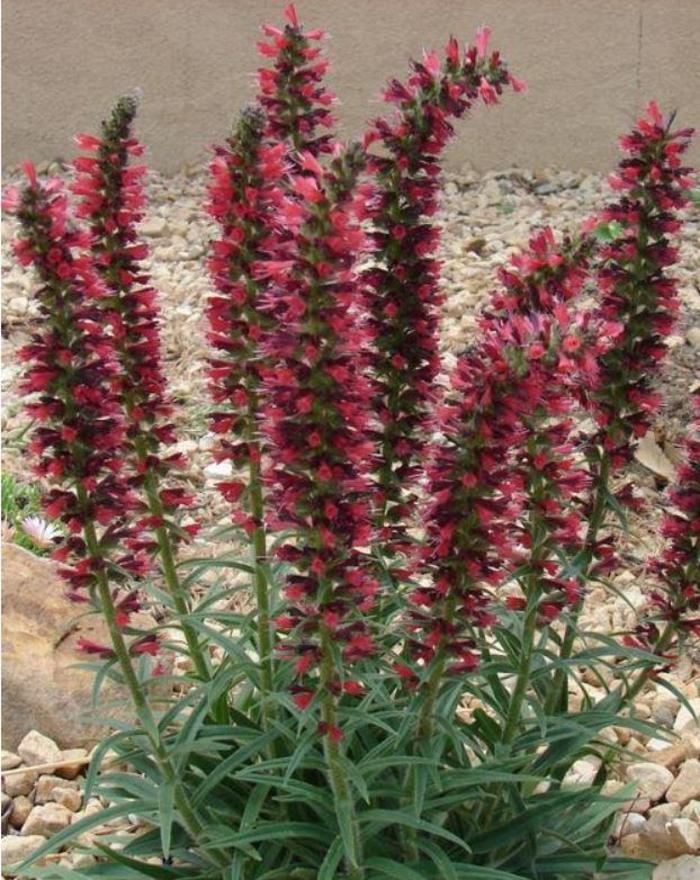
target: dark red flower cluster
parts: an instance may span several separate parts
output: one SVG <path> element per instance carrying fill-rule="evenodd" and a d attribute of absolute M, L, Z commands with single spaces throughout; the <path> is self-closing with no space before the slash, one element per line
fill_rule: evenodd
<path fill-rule="evenodd" d="M 269 525 L 274 530 L 293 528 L 298 541 L 284 544 L 278 554 L 294 566 L 284 589 L 287 609 L 277 620 L 278 629 L 293 633 L 280 648 L 282 655 L 295 660 L 299 682 L 294 693 L 297 705 L 307 706 L 318 683 L 319 667 L 332 662 L 331 643 L 335 644 L 345 662 L 351 663 L 372 653 L 375 647 L 361 615 L 371 607 L 378 584 L 363 568 L 360 553 L 371 540 L 370 481 L 367 474 L 373 465 L 374 446 L 368 432 L 371 415 L 371 386 L 366 375 L 368 332 L 359 310 L 354 261 L 362 248 L 363 234 L 356 219 L 355 182 L 364 162 L 360 148 L 352 145 L 342 152 L 339 146 L 325 171 L 310 152 L 299 155 L 300 174 L 283 174 L 274 202 L 279 223 L 294 234 L 268 240 L 269 252 L 255 267 L 256 275 L 268 285 L 264 304 L 275 316 L 275 327 L 263 342 L 263 354 L 270 360 L 264 375 L 263 425 L 272 464 L 266 476 L 272 498 Z M 340 689 L 341 670 L 335 670 L 331 681 L 324 672 L 326 688 Z"/>
<path fill-rule="evenodd" d="M 335 121 L 330 108 L 335 102 L 334 96 L 322 83 L 330 62 L 321 56 L 322 48 L 311 44 L 324 38 L 323 30 L 305 30 L 300 26 L 294 5 L 290 4 L 285 8 L 286 25 L 283 30 L 271 25 L 263 25 L 263 32 L 270 40 L 258 42 L 258 51 L 263 57 L 274 59 L 274 67 L 260 69 L 258 73 L 259 95 L 258 100 L 265 113 L 265 137 L 271 143 L 288 143 L 297 151 L 307 152 L 315 156 L 332 150 L 332 134 L 319 134 L 319 129 L 332 129 Z"/>
<path fill-rule="evenodd" d="M 215 157 L 210 166 L 209 200 L 206 209 L 221 227 L 221 237 L 213 242 L 208 265 L 218 293 L 208 303 L 209 341 L 217 355 L 210 360 L 210 391 L 217 408 L 212 417 L 213 429 L 221 438 L 215 457 L 221 461 L 229 459 L 238 470 L 248 465 L 252 473 L 259 470 L 262 452 L 258 435 L 258 404 L 263 357 L 259 345 L 264 334 L 272 325 L 272 315 L 260 309 L 260 299 L 266 287 L 265 270 L 261 268 L 268 235 L 273 237 L 279 249 L 282 238 L 289 237 L 305 216 L 297 200 L 287 198 L 279 209 L 268 203 L 272 187 L 287 171 L 297 171 L 298 150 L 310 157 L 329 152 L 331 134 L 319 134 L 319 129 L 330 128 L 334 121 L 329 108 L 335 99 L 321 83 L 329 63 L 320 57 L 321 48 L 310 45 L 324 36 L 320 31 L 303 31 L 293 4 L 285 9 L 287 24 L 283 30 L 267 24 L 262 29 L 269 41 L 257 44 L 262 57 L 274 59 L 273 67 L 258 70 L 259 103 L 243 111 L 235 132 L 224 147 L 215 148 Z M 246 483 L 233 476 L 218 485 L 225 499 L 234 504 L 245 490 Z M 260 524 L 253 510 L 247 514 L 237 506 L 232 516 L 251 533 Z M 258 266 L 256 277 L 251 270 L 254 264 Z"/>
<path fill-rule="evenodd" d="M 700 540 L 700 389 L 694 392 L 691 401 L 693 417 L 685 443 L 683 463 L 679 467 L 675 485 L 669 490 L 668 499 L 671 508 L 664 518 L 661 532 L 667 540 L 667 546 L 660 558 L 651 561 L 649 567 L 656 576 L 662 587 L 662 591 L 654 590 L 651 594 L 652 606 L 658 610 L 658 619 L 671 624 L 676 631 L 700 635 Z"/>
<path fill-rule="evenodd" d="M 162 445 L 175 442 L 174 426 L 170 421 L 172 406 L 167 396 L 160 351 L 160 316 L 156 292 L 141 264 L 148 254 L 147 246 L 139 240 L 137 227 L 143 216 L 145 197 L 141 181 L 146 171 L 145 165 L 130 165 L 130 158 L 143 154 L 143 146 L 133 137 L 132 126 L 137 107 L 135 97 L 124 97 L 118 101 L 109 119 L 103 123 L 100 138 L 85 133 L 76 137 L 77 144 L 90 154 L 76 158 L 73 163 L 77 173 L 70 189 L 80 197 L 76 213 L 88 222 L 91 234 L 91 254 L 106 287 L 106 295 L 100 300 L 102 315 L 116 349 L 121 369 L 118 376 L 119 395 L 127 420 L 127 442 L 132 452 L 129 463 L 135 472 L 131 482 L 159 496 L 145 499 L 149 514 L 143 522 L 148 529 L 163 526 L 165 515 L 190 505 L 192 498 L 177 481 L 168 485 L 163 478 L 174 476 L 171 471 L 184 465 L 183 456 L 162 454 Z M 139 541 L 140 549 L 152 549 L 156 544 L 143 536 Z"/>
<path fill-rule="evenodd" d="M 597 281 L 602 298 L 598 313 L 602 319 L 622 323 L 625 332 L 601 360 L 600 383 L 592 395 L 593 409 L 599 428 L 591 443 L 591 465 L 598 470 L 605 455 L 615 471 L 631 457 L 631 441 L 647 431 L 661 399 L 652 385 L 666 351 L 665 339 L 673 328 L 678 305 L 675 280 L 667 275 L 667 269 L 677 260 L 677 251 L 669 243 L 668 234 L 677 232 L 681 225 L 677 214 L 687 203 L 686 191 L 692 186 L 691 170 L 681 165 L 681 156 L 687 150 L 692 134 L 692 129 L 671 130 L 673 118 L 664 119 L 655 102 L 651 102 L 644 116 L 631 133 L 621 138 L 620 144 L 626 156 L 610 179 L 611 187 L 621 194 L 619 200 L 604 210 L 600 219 L 621 225 L 621 234 L 601 250 Z"/>
<path fill-rule="evenodd" d="M 525 432 L 521 448 L 516 451 L 514 464 L 523 476 L 527 498 L 519 538 L 527 553 L 527 562 L 517 581 L 528 590 L 534 589 L 543 598 L 540 605 L 543 622 L 556 617 L 565 608 L 576 604 L 582 586 L 565 571 L 562 565 L 561 549 L 571 558 L 583 547 L 583 509 L 590 478 L 574 435 L 572 412 L 576 407 L 582 388 L 592 388 L 598 381 L 597 360 L 622 328 L 610 323 L 599 326 L 589 312 L 576 315 L 570 305 L 580 294 L 587 279 L 588 260 L 595 243 L 588 237 L 573 242 L 565 239 L 559 247 L 551 229 L 545 228 L 531 238 L 529 250 L 512 258 L 510 267 L 499 271 L 502 289 L 496 292 L 481 323 L 489 332 L 497 332 L 518 314 L 540 327 L 529 348 L 518 355 L 528 362 L 528 372 L 539 381 L 539 397 L 522 421 Z"/>
<path fill-rule="evenodd" d="M 264 116 L 258 107 L 243 111 L 235 132 L 224 147 L 217 148 L 210 169 L 208 212 L 221 226 L 221 237 L 212 243 L 208 266 L 218 292 L 208 299 L 207 315 L 209 322 L 208 340 L 217 355 L 209 360 L 210 393 L 217 408 L 212 415 L 212 429 L 221 438 L 214 456 L 219 461 L 230 460 L 238 469 L 254 462 L 258 467 L 261 456 L 257 420 L 261 362 L 260 342 L 269 320 L 258 307 L 262 283 L 253 276 L 252 267 L 260 257 L 260 247 L 267 234 L 267 205 L 265 192 L 269 179 L 276 180 L 282 174 L 284 145 L 264 147 L 262 140 Z M 218 484 L 226 501 L 236 503 L 246 484 L 234 478 Z M 245 526 L 250 520 L 240 508 L 235 508 L 234 516 Z"/>
<path fill-rule="evenodd" d="M 413 592 L 409 625 L 413 658 L 429 663 L 439 652 L 451 672 L 467 671 L 478 662 L 474 630 L 493 622 L 491 590 L 517 569 L 526 585 L 536 591 L 543 625 L 579 599 L 579 583 L 566 574 L 555 549 L 575 550 L 581 543 L 580 496 L 587 486 L 587 474 L 576 457 L 569 414 L 575 402 L 574 390 L 579 382 L 590 384 L 597 379 L 596 356 L 608 348 L 619 329 L 615 324 L 592 326 L 590 314 L 574 317 L 566 304 L 577 296 L 585 279 L 587 243 L 558 248 L 550 229 L 534 235 L 528 252 L 513 259 L 513 267 L 500 273 L 504 289 L 496 294 L 481 323 L 483 338 L 461 356 L 434 425 L 444 439 L 434 445 L 428 468 L 428 502 L 423 514 L 427 538 L 422 560 L 432 580 Z M 522 608 L 527 600 L 513 595 L 508 604 L 513 608 Z"/>
<path fill-rule="evenodd" d="M 67 197 L 59 180 L 40 185 L 32 165 L 24 166 L 30 183 L 21 191 L 7 191 L 3 206 L 18 218 L 21 230 L 13 246 L 21 265 L 33 266 L 41 282 L 36 294 L 40 314 L 30 341 L 18 354 L 26 365 L 21 389 L 33 397 L 26 410 L 38 424 L 32 433 L 28 451 L 38 460 L 34 471 L 54 484 L 44 499 L 44 510 L 50 519 L 60 519 L 68 535 L 53 555 L 63 563 L 61 572 L 71 585 L 71 598 L 83 600 L 109 559 L 122 569 L 138 574 L 144 571 L 145 559 L 140 553 L 123 553 L 119 547 L 134 534 L 126 522 L 136 503 L 122 472 L 125 447 L 125 423 L 118 395 L 119 367 L 113 340 L 105 331 L 102 308 L 109 291 L 85 249 L 89 244 L 89 236 L 75 230 L 69 221 Z M 115 568 L 114 579 L 119 580 L 119 570 Z"/>
<path fill-rule="evenodd" d="M 488 28 L 478 33 L 477 46 L 466 49 L 463 55 L 455 38 L 449 41 L 444 62 L 436 52 L 425 52 L 422 62 L 413 62 L 413 71 L 406 84 L 392 79 L 383 98 L 397 108 L 393 119 L 376 119 L 364 140 L 367 147 L 376 142 L 383 150 L 368 161 L 374 185 L 366 194 L 365 216 L 371 221 L 375 265 L 364 273 L 363 280 L 375 341 L 373 363 L 378 385 L 377 409 L 381 423 L 380 439 L 382 455 L 379 477 L 381 489 L 380 524 L 385 527 L 385 537 L 399 550 L 415 498 L 412 489 L 418 475 L 428 413 L 437 396 L 435 382 L 439 367 L 438 349 L 439 265 L 435 255 L 439 232 L 430 219 L 437 209 L 441 155 L 454 132 L 450 120 L 461 117 L 477 101 L 495 105 L 508 83 L 520 91 L 524 86 L 508 72 L 497 52 L 487 53 Z"/>

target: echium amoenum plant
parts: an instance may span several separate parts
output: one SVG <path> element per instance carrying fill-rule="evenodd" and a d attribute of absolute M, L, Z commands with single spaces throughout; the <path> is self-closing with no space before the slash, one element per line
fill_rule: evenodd
<path fill-rule="evenodd" d="M 496 105 L 506 89 L 524 90 L 481 27 L 473 47 L 450 38 L 443 57 L 430 50 L 384 92 L 393 114 L 374 121 L 360 143 L 337 138 L 320 31 L 304 29 L 291 5 L 283 27 L 265 26 L 257 95 L 212 155 L 204 206 L 216 225 L 207 260 L 211 289 L 206 307 L 213 458 L 224 471 L 217 484 L 233 523 L 224 530 L 190 520 L 199 505 L 182 457 L 171 455 L 174 415 L 161 355 L 161 302 L 148 276 L 139 225 L 146 208 L 141 146 L 134 135 L 135 99 L 122 98 L 96 135 L 80 135 L 71 181 L 40 179 L 28 163 L 25 186 L 5 193 L 4 205 L 16 220 L 15 258 L 35 272 L 40 317 L 20 355 L 32 429 L 29 444 L 48 517 L 62 520 L 64 535 L 54 553 L 73 600 L 105 620 L 111 644 L 81 640 L 105 677 L 125 686 L 134 707 L 94 751 L 84 795 L 100 794 L 107 806 L 49 839 L 21 869 L 21 876 L 65 878 L 65 869 L 38 860 L 63 845 L 90 848 L 84 833 L 125 816 L 139 833 L 110 835 L 71 876 L 213 880 L 462 880 L 552 880 L 647 876 L 643 863 L 607 851 L 612 822 L 631 793 L 615 798 L 604 787 L 617 754 L 609 730 L 630 727 L 651 737 L 656 730 L 629 711 L 633 700 L 700 632 L 700 500 L 697 390 L 677 478 L 664 500 L 663 551 L 644 568 L 646 607 L 628 633 L 583 633 L 578 619 L 587 595 L 619 562 L 624 505 L 635 505 L 630 455 L 660 406 L 663 361 L 678 305 L 671 267 L 692 174 L 681 162 L 692 132 L 673 128 L 654 103 L 622 144 L 625 155 L 611 182 L 615 199 L 573 235 L 534 227 L 525 248 L 502 263 L 487 305 L 442 389 L 438 387 L 440 319 L 438 209 L 442 157 L 456 120 L 478 104 Z M 601 765 L 591 786 L 572 783 L 573 764 L 593 754 Z M 166 676 L 171 650 L 187 652 L 189 672 Z M 218 558 L 203 549 L 210 538 L 231 544 Z M 591 675 L 606 692 L 585 691 Z"/>

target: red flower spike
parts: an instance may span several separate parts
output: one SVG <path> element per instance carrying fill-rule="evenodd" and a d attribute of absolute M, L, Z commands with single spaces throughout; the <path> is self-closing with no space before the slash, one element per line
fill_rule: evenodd
<path fill-rule="evenodd" d="M 330 130 L 335 122 L 330 108 L 335 102 L 335 96 L 325 88 L 322 81 L 329 63 L 320 56 L 320 48 L 311 46 L 311 41 L 318 41 L 324 34 L 319 31 L 305 31 L 299 23 L 295 8 L 291 4 L 284 12 L 288 22 L 283 31 L 267 26 L 262 30 L 271 41 L 257 44 L 261 57 L 274 59 L 272 68 L 264 68 L 258 71 L 259 103 L 265 112 L 265 139 L 272 144 L 290 143 L 298 152 L 307 151 L 314 156 L 332 152 L 331 134 L 319 134 L 319 130 Z M 290 157 L 293 163 L 296 157 Z"/>
<path fill-rule="evenodd" d="M 664 120 L 655 102 L 651 102 L 645 115 L 631 133 L 621 139 L 621 146 L 626 155 L 610 180 L 611 187 L 620 194 L 620 200 L 606 207 L 600 218 L 607 223 L 616 223 L 622 230 L 601 252 L 596 278 L 603 297 L 596 316 L 602 321 L 619 323 L 623 329 L 617 344 L 602 359 L 598 386 L 590 396 L 594 414 L 600 428 L 590 441 L 591 465 L 598 472 L 602 448 L 616 471 L 631 459 L 634 438 L 646 433 L 658 408 L 658 398 L 651 387 L 666 351 L 665 338 L 672 332 L 678 308 L 675 279 L 668 277 L 666 269 L 678 259 L 675 250 L 670 247 L 667 234 L 681 228 L 676 214 L 688 203 L 685 191 L 692 172 L 681 165 L 680 158 L 689 145 L 693 130 L 671 131 L 672 119 Z"/>
<path fill-rule="evenodd" d="M 262 29 L 269 42 L 258 44 L 262 57 L 274 59 L 274 67 L 259 70 L 259 104 L 243 112 L 236 130 L 225 147 L 217 148 L 210 170 L 208 213 L 221 225 L 221 238 L 213 243 L 209 266 L 218 293 L 209 300 L 208 315 L 210 327 L 208 339 L 216 354 L 210 360 L 210 392 L 218 411 L 212 416 L 214 432 L 223 435 L 215 455 L 218 460 L 230 460 L 236 469 L 258 465 L 261 455 L 258 433 L 258 395 L 266 362 L 260 351 L 260 342 L 273 323 L 260 307 L 261 294 L 272 285 L 286 280 L 294 264 L 283 251 L 278 259 L 266 259 L 259 249 L 269 232 L 269 214 L 275 213 L 275 236 L 290 239 L 299 228 L 306 214 L 301 203 L 293 198 L 280 199 L 278 204 L 270 204 L 271 187 L 297 165 L 311 176 L 296 176 L 293 184 L 302 189 L 316 186 L 314 175 L 322 170 L 315 157 L 331 151 L 330 134 L 319 134 L 319 129 L 328 129 L 334 121 L 328 108 L 335 100 L 322 84 L 326 63 L 318 58 L 319 50 L 309 43 L 322 38 L 322 32 L 302 30 L 293 4 L 284 9 L 288 23 L 283 30 L 267 25 Z M 305 196 L 312 200 L 320 198 L 319 191 L 308 191 Z M 301 152 L 292 154 L 287 151 L 289 143 Z M 231 493 L 226 499 L 234 503 Z"/>
<path fill-rule="evenodd" d="M 462 116 L 479 100 L 494 104 L 509 81 L 509 73 L 495 54 L 490 60 L 485 57 L 489 29 L 479 31 L 478 46 L 460 57 L 459 46 L 453 38 L 447 45 L 445 62 L 441 65 L 435 53 L 426 53 L 422 62 L 413 62 L 413 71 L 406 84 L 393 79 L 384 93 L 384 99 L 396 107 L 395 117 L 377 119 L 365 136 L 365 145 L 381 144 L 381 155 L 372 155 L 368 163 L 375 181 L 365 194 L 363 213 L 372 223 L 375 266 L 364 273 L 363 282 L 375 342 L 373 358 L 378 390 L 376 405 L 381 424 L 382 460 L 378 474 L 383 498 L 379 513 L 386 537 L 395 550 L 408 550 L 405 534 L 409 511 L 416 505 L 415 488 L 426 437 L 426 421 L 437 397 L 435 381 L 439 369 L 438 324 L 441 299 L 438 289 L 439 265 L 435 257 L 439 238 L 437 228 L 429 221 L 437 208 L 441 154 L 454 133 L 451 120 Z"/>
<path fill-rule="evenodd" d="M 121 368 L 118 383 L 119 396 L 127 416 L 127 440 L 135 473 L 131 478 L 134 486 L 154 486 L 175 478 L 178 459 L 162 454 L 162 446 L 175 441 L 171 419 L 173 407 L 167 395 L 165 377 L 161 365 L 160 316 L 156 293 L 140 263 L 149 254 L 146 245 L 138 241 L 137 227 L 142 218 L 145 199 L 141 181 L 146 167 L 130 165 L 131 156 L 140 154 L 143 148 L 133 137 L 132 128 L 138 102 L 130 96 L 118 101 L 110 117 L 102 126 L 101 139 L 86 134 L 76 137 L 77 144 L 91 154 L 75 159 L 76 176 L 71 188 L 80 197 L 77 214 L 87 220 L 91 234 L 91 251 L 107 290 L 103 303 L 104 319 L 110 324 Z M 161 492 L 167 514 L 190 505 L 190 498 L 175 486 L 167 496 Z M 154 516 L 162 514 L 147 497 L 143 500 Z"/>
<path fill-rule="evenodd" d="M 265 477 L 274 516 L 267 522 L 271 530 L 294 529 L 297 543 L 282 545 L 278 554 L 294 566 L 284 590 L 287 607 L 280 620 L 284 633 L 295 627 L 282 644 L 282 655 L 294 661 L 302 692 L 318 689 L 320 669 L 325 661 L 324 632 L 340 645 L 345 664 L 354 663 L 375 650 L 361 613 L 371 607 L 376 586 L 361 562 L 360 551 L 371 539 L 370 482 L 366 469 L 373 467 L 374 446 L 369 435 L 372 391 L 367 377 L 369 336 L 361 316 L 357 284 L 353 271 L 361 236 L 352 201 L 355 182 L 364 162 L 360 149 L 352 146 L 331 160 L 327 171 L 304 156 L 302 177 L 315 194 L 313 203 L 301 196 L 298 176 L 281 177 L 270 202 L 282 211 L 294 204 L 301 221 L 298 234 L 289 239 L 282 228 L 278 236 L 271 234 L 265 239 L 264 270 L 284 252 L 286 271 L 271 277 L 261 306 L 270 317 L 272 328 L 264 335 L 261 351 L 264 368 L 262 426 L 270 461 Z M 345 678 L 335 669 L 332 681 Z"/>
<path fill-rule="evenodd" d="M 587 487 L 587 475 L 572 459 L 570 411 L 580 382 L 590 385 L 596 377 L 585 357 L 574 361 L 564 350 L 563 341 L 575 326 L 590 353 L 604 353 L 613 340 L 587 317 L 574 318 L 566 306 L 582 288 L 590 242 L 557 247 L 550 229 L 533 236 L 527 252 L 513 259 L 512 267 L 500 273 L 504 289 L 495 293 L 480 323 L 484 334 L 480 343 L 461 357 L 452 376 L 451 388 L 431 428 L 446 439 L 434 445 L 428 465 L 427 503 L 423 511 L 427 540 L 422 562 L 433 579 L 411 595 L 413 606 L 408 622 L 409 638 L 415 660 L 428 663 L 439 654 L 445 659 L 446 672 L 461 674 L 473 669 L 479 658 L 466 633 L 492 625 L 493 589 L 518 568 L 537 574 L 538 590 L 547 596 L 541 614 L 570 602 L 578 593 L 564 576 L 557 553 L 562 547 L 575 551 L 580 545 L 580 493 Z M 512 609 L 521 610 L 526 600 L 513 596 L 505 603 Z"/>
<path fill-rule="evenodd" d="M 33 266 L 41 283 L 35 294 L 39 313 L 31 338 L 20 354 L 25 366 L 22 386 L 26 393 L 40 395 L 29 403 L 29 413 L 38 423 L 30 435 L 29 451 L 35 459 L 34 471 L 52 485 L 42 501 L 46 516 L 62 520 L 68 533 L 54 554 L 61 564 L 61 574 L 70 584 L 70 597 L 80 602 L 92 589 L 105 564 L 104 558 L 90 555 L 85 538 L 85 527 L 95 530 L 110 558 L 128 572 L 140 573 L 144 559 L 136 553 L 119 556 L 133 532 L 127 524 L 136 502 L 120 469 L 125 456 L 125 423 L 117 394 L 119 367 L 112 337 L 105 332 L 102 307 L 109 294 L 90 259 L 82 251 L 88 240 L 73 229 L 67 211 L 67 198 L 59 181 L 41 184 L 29 171 L 30 184 L 14 202 L 21 232 L 13 245 L 26 264 Z"/>
<path fill-rule="evenodd" d="M 243 111 L 235 132 L 224 147 L 215 148 L 215 157 L 210 164 L 209 199 L 205 208 L 221 227 L 221 237 L 213 242 L 208 265 L 217 292 L 209 300 L 207 310 L 209 325 L 208 340 L 214 354 L 209 361 L 209 390 L 217 409 L 212 416 L 212 428 L 221 437 L 214 455 L 217 460 L 229 460 L 233 468 L 240 469 L 258 465 L 261 457 L 258 423 L 258 401 L 265 362 L 260 353 L 260 340 L 271 323 L 261 309 L 259 299 L 264 282 L 253 277 L 253 265 L 257 266 L 262 242 L 267 234 L 266 217 L 268 206 L 269 174 L 274 173 L 273 182 L 284 172 L 281 153 L 275 149 L 278 159 L 273 173 L 264 171 L 265 156 L 273 149 L 262 145 L 264 116 L 258 107 Z M 226 480 L 217 485 L 227 503 L 236 505 L 245 486 L 240 480 Z M 234 507 L 233 516 L 237 517 L 241 511 Z"/>

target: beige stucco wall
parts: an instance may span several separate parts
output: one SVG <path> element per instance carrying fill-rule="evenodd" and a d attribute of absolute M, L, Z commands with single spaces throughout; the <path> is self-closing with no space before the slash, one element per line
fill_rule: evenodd
<path fill-rule="evenodd" d="M 501 47 L 514 72 L 527 81 L 531 91 L 525 96 L 509 94 L 500 109 L 476 112 L 463 126 L 449 157 L 453 169 L 468 161 L 479 170 L 512 166 L 606 169 L 616 156 L 615 136 L 628 127 L 649 97 L 656 97 L 664 108 L 677 108 L 682 123 L 700 125 L 700 0 L 298 0 L 304 22 L 330 30 L 329 50 L 333 61 L 331 84 L 341 98 L 340 118 L 344 134 L 359 134 L 366 119 L 380 110 L 377 94 L 387 76 L 405 73 L 407 57 L 425 46 L 442 46 L 451 32 L 466 40 L 482 22 L 494 29 L 493 44 Z M 149 146 L 151 164 L 167 172 L 205 159 L 204 146 L 223 137 L 236 110 L 254 94 L 251 73 L 257 66 L 255 43 L 261 21 L 280 21 L 284 3 L 271 0 L 3 0 L 3 164 L 10 167 L 29 155 L 38 162 L 70 155 L 73 132 L 94 129 L 116 96 L 139 85 L 145 92 L 138 132 Z"/>

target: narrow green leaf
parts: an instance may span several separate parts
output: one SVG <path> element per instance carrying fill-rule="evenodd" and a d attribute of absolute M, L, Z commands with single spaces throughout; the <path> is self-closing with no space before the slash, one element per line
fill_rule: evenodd
<path fill-rule="evenodd" d="M 263 752 L 271 742 L 277 738 L 277 733 L 272 730 L 255 738 L 253 742 L 236 750 L 233 754 L 224 759 L 202 783 L 195 792 L 192 800 L 195 807 L 200 805 L 209 793 L 236 768 L 247 763 L 250 758 Z"/>
<path fill-rule="evenodd" d="M 140 803 L 137 808 L 134 803 L 116 805 L 87 816 L 71 825 L 50 838 L 43 844 L 27 859 L 20 864 L 15 873 L 19 873 L 27 868 L 34 862 L 46 855 L 57 850 L 86 831 L 99 825 L 104 824 L 112 819 L 124 816 L 138 811 L 139 815 L 149 815 L 157 811 L 157 803 Z M 2 866 L 6 871 L 10 866 Z"/>
<path fill-rule="evenodd" d="M 517 875 L 505 870 L 490 867 L 467 864 L 453 864 L 459 878 L 465 878 L 465 880 L 523 880 L 523 875 Z"/>
<path fill-rule="evenodd" d="M 418 840 L 418 848 L 428 856 L 438 869 L 441 880 L 459 880 L 454 866 L 450 859 L 440 847 L 431 841 Z"/>
<path fill-rule="evenodd" d="M 175 780 L 164 782 L 160 785 L 158 794 L 159 810 L 159 824 L 160 828 L 163 857 L 167 859 L 170 855 L 170 851 L 174 806 Z"/>
<path fill-rule="evenodd" d="M 372 823 L 378 826 L 375 833 L 388 825 L 403 825 L 448 840 L 467 852 L 471 852 L 470 847 L 458 837 L 440 826 L 401 811 L 396 811 L 380 809 L 374 809 L 359 814 L 357 818 L 359 823 Z"/>
<path fill-rule="evenodd" d="M 207 848 L 214 848 L 230 846 L 239 847 L 244 845 L 267 840 L 290 839 L 308 839 L 327 844 L 329 837 L 329 829 L 315 824 L 299 822 L 265 822 L 258 824 L 255 828 L 242 831 L 232 832 L 228 829 L 222 828 L 220 834 L 216 833 L 217 829 L 212 830 L 211 841 L 207 844 Z"/>
<path fill-rule="evenodd" d="M 355 865 L 359 864 L 359 854 L 357 850 L 357 833 L 355 824 L 353 804 L 346 801 L 336 800 L 334 805 L 337 824 L 339 829 L 345 855 L 350 864 Z"/>
<path fill-rule="evenodd" d="M 327 852 L 319 869 L 317 880 L 335 880 L 343 853 L 343 841 L 339 834 L 333 841 Z"/>
<path fill-rule="evenodd" d="M 190 870 L 182 867 L 174 868 L 157 866 L 150 863 L 137 860 L 130 858 L 118 849 L 114 849 L 96 841 L 94 845 L 110 860 L 117 862 L 134 871 L 139 875 L 156 878 L 156 880 L 172 880 L 172 878 L 180 878 L 193 876 L 196 872 L 196 869 Z"/>
<path fill-rule="evenodd" d="M 418 873 L 406 865 L 387 858 L 377 857 L 373 857 L 366 860 L 366 866 L 396 880 L 425 880 L 424 875 Z"/>

